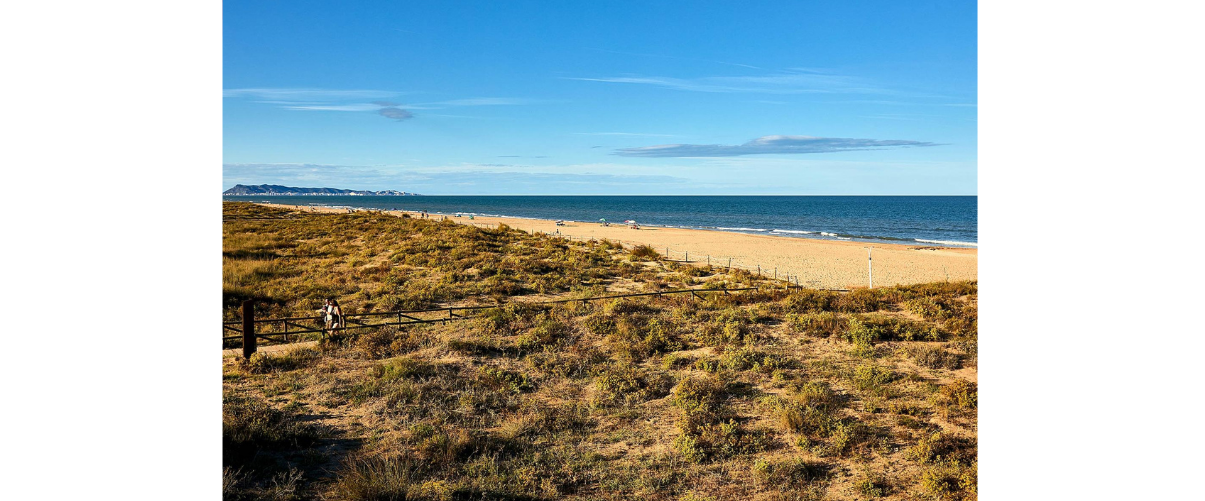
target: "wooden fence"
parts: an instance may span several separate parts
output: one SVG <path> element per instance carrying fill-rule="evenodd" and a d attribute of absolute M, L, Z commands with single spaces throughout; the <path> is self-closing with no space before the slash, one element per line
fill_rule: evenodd
<path fill-rule="evenodd" d="M 256 351 L 257 341 L 261 339 L 271 341 L 288 343 L 292 335 L 296 341 L 298 335 L 310 333 L 326 333 L 323 316 L 308 316 L 254 319 L 254 304 L 251 299 L 242 303 L 242 320 L 223 322 L 223 332 L 232 331 L 239 334 L 223 337 L 223 342 L 241 339 L 244 358 L 250 358 Z M 344 326 L 338 331 L 353 331 L 363 329 L 422 324 L 442 323 L 473 318 L 475 312 L 505 307 L 507 305 L 482 305 L 478 306 L 452 306 L 441 308 L 348 314 L 344 315 Z M 783 287 L 754 287 L 715 289 L 685 289 L 552 300 L 548 301 L 513 303 L 528 305 L 543 305 L 616 299 L 625 298 L 689 294 L 697 298 L 706 293 L 717 293 L 728 294 L 747 291 L 803 289 L 799 286 L 787 285 Z M 276 327 L 272 332 L 257 332 L 257 326 Z M 843 289 L 829 289 L 840 292 L 848 292 Z"/>

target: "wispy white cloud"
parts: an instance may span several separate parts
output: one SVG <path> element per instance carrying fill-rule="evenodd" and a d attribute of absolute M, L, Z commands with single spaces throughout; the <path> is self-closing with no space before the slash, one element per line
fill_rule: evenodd
<path fill-rule="evenodd" d="M 977 103 L 942 103 L 915 101 L 881 100 L 851 100 L 849 101 L 840 101 L 844 103 L 861 104 L 889 105 L 891 106 L 928 106 L 951 107 L 977 107 Z"/>
<path fill-rule="evenodd" d="M 796 69 L 796 70 L 756 76 L 715 76 L 695 78 L 679 78 L 656 76 L 580 77 L 565 77 L 571 80 L 649 85 L 679 90 L 716 93 L 754 93 L 777 94 L 839 93 L 850 94 L 894 94 L 891 90 L 878 86 L 859 78 L 834 74 L 824 73 L 808 69 Z"/>
<path fill-rule="evenodd" d="M 315 111 L 375 111 L 381 109 L 383 106 L 372 104 L 351 104 L 347 105 L 288 105 L 282 106 L 282 108 L 292 110 Z"/>
<path fill-rule="evenodd" d="M 483 97 L 473 98 L 458 99 L 427 103 L 420 103 L 414 106 L 424 105 L 439 106 L 479 106 L 518 105 L 537 104 L 539 100 L 523 98 L 484 97 Z"/>
<path fill-rule="evenodd" d="M 436 110 L 454 107 L 522 105 L 544 102 L 536 99 L 503 97 L 480 97 L 411 104 L 402 104 L 386 99 L 393 98 L 406 93 L 392 91 L 362 90 L 291 89 L 287 88 L 275 89 L 258 88 L 254 89 L 226 89 L 223 97 L 252 99 L 259 103 L 274 105 L 286 110 L 299 111 L 374 112 L 384 117 L 396 120 L 405 120 L 415 117 L 410 110 Z M 449 114 L 436 116 L 459 118 L 480 118 Z"/>
<path fill-rule="evenodd" d="M 599 136 L 630 136 L 653 137 L 682 137 L 678 135 L 668 134 L 640 133 L 621 132 L 576 132 L 570 133 L 576 135 Z"/>
<path fill-rule="evenodd" d="M 789 154 L 822 153 L 846 151 L 935 146 L 937 143 L 905 140 L 886 140 L 779 135 L 761 137 L 740 145 L 671 144 L 629 148 L 615 150 L 614 154 L 621 156 L 634 157 L 718 157 L 763 154 Z"/>
<path fill-rule="evenodd" d="M 405 93 L 396 91 L 370 90 L 342 90 L 289 88 L 246 88 L 242 89 L 225 89 L 222 96 L 231 98 L 242 97 L 270 100 L 295 102 L 300 101 L 332 101 L 362 99 L 376 99 L 394 97 Z"/>
<path fill-rule="evenodd" d="M 619 51 L 596 48 L 587 48 L 587 50 L 599 52 L 623 55 L 681 60 L 706 62 L 718 64 L 754 69 L 763 69 L 759 67 L 747 64 L 708 59 L 657 54 L 642 53 Z"/>
<path fill-rule="evenodd" d="M 292 89 L 288 88 L 272 89 L 256 88 L 258 89 L 228 89 L 224 91 L 224 98 L 249 98 L 263 104 L 271 104 L 287 110 L 298 111 L 372 112 L 384 117 L 398 121 L 405 120 L 414 117 L 411 112 L 398 107 L 397 103 L 385 99 L 396 97 L 404 93 L 393 91 L 367 90 Z M 372 102 L 361 102 L 371 98 Z"/>

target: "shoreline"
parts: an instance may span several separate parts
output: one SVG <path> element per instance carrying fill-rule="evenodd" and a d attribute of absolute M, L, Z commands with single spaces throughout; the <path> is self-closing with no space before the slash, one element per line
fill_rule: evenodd
<path fill-rule="evenodd" d="M 668 221 L 651 222 L 644 220 L 641 225 L 648 228 L 673 228 L 728 232 L 753 235 L 771 235 L 827 241 L 850 241 L 867 245 L 893 244 L 919 246 L 933 246 L 951 248 L 979 248 L 975 236 L 967 240 L 956 235 L 926 235 L 922 237 L 895 235 L 878 235 L 862 232 L 867 229 L 807 228 L 790 226 L 780 227 L 783 221 L 774 222 L 766 221 L 761 223 L 767 227 L 746 227 L 735 221 L 727 226 L 704 224 L 700 222 L 685 224 Z M 391 212 L 402 212 L 419 213 L 423 207 L 378 207 L 341 200 L 303 203 L 296 200 L 281 202 L 264 199 L 269 197 L 242 197 L 259 199 L 237 201 L 281 206 L 314 207 Z M 472 215 L 478 217 L 544 221 L 561 220 L 584 224 L 596 224 L 599 220 L 591 218 L 583 219 L 568 219 L 562 214 L 517 215 L 500 213 L 459 210 L 455 207 L 442 206 L 439 210 L 428 210 L 429 214 L 435 216 Z M 614 218 L 610 223 L 614 225 L 625 220 L 627 216 Z M 966 198 L 961 195 L 953 198 Z M 582 214 L 573 214 L 580 218 Z"/>
<path fill-rule="evenodd" d="M 491 227 L 502 224 L 528 232 L 538 232 L 576 240 L 605 239 L 623 244 L 627 248 L 637 245 L 649 245 L 672 260 L 681 261 L 689 257 L 690 264 L 699 265 L 730 266 L 757 272 L 758 266 L 765 276 L 791 280 L 805 286 L 829 288 L 849 288 L 866 287 L 869 281 L 867 247 L 872 248 L 874 287 L 945 281 L 977 280 L 977 248 L 945 246 L 918 242 L 914 245 L 898 243 L 874 243 L 704 229 L 642 226 L 638 231 L 621 224 L 601 225 L 597 223 L 565 221 L 565 226 L 557 226 L 553 220 L 526 218 L 487 216 L 473 217 L 429 214 L 431 220 L 447 219 L 462 224 Z M 261 205 L 295 210 L 328 213 L 345 213 L 350 209 L 344 208 L 253 202 Z M 382 210 L 385 214 L 419 216 L 418 211 Z"/>

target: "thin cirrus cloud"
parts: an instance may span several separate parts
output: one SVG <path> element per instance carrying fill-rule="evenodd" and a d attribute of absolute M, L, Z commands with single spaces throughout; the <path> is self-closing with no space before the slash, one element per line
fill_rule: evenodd
<path fill-rule="evenodd" d="M 224 97 L 253 99 L 260 103 L 274 105 L 286 110 L 307 111 L 373 112 L 383 117 L 399 121 L 411 119 L 415 116 L 410 110 L 435 110 L 453 107 L 522 105 L 542 102 L 534 99 L 499 97 L 479 97 L 410 104 L 402 104 L 386 99 L 396 97 L 405 93 L 396 91 L 366 90 L 294 89 L 290 88 L 248 88 L 246 89 L 228 89 L 223 92 Z"/>
<path fill-rule="evenodd" d="M 507 105 L 515 105 L 536 104 L 539 100 L 520 98 L 483 97 L 485 98 L 475 98 L 459 99 L 427 103 L 421 103 L 421 105 L 446 106 L 484 106 Z"/>
<path fill-rule="evenodd" d="M 859 78 L 829 73 L 817 70 L 799 68 L 788 71 L 756 76 L 716 76 L 693 78 L 679 78 L 659 76 L 627 76 L 590 78 L 584 77 L 567 77 L 572 80 L 613 83 L 640 84 L 687 91 L 717 93 L 803 94 L 811 93 L 874 94 L 893 94 L 893 91 L 880 87 Z"/>
<path fill-rule="evenodd" d="M 740 145 L 696 144 L 673 144 L 626 148 L 615 150 L 614 154 L 629 157 L 655 157 L 659 158 L 680 157 L 725 157 L 762 154 L 795 154 L 887 149 L 898 148 L 936 146 L 936 143 L 906 140 L 886 140 L 780 135 L 773 135 L 758 138 Z"/>
<path fill-rule="evenodd" d="M 375 99 L 393 97 L 404 93 L 394 91 L 372 90 L 338 90 L 294 88 L 245 88 L 243 89 L 226 89 L 223 93 L 223 97 L 237 98 L 241 97 L 277 101 L 290 101 L 294 102 L 315 101 L 334 101 L 360 99 Z"/>
<path fill-rule="evenodd" d="M 627 136 L 650 137 L 682 137 L 678 135 L 668 134 L 642 133 L 621 132 L 576 132 L 571 134 L 576 135 L 599 136 Z"/>

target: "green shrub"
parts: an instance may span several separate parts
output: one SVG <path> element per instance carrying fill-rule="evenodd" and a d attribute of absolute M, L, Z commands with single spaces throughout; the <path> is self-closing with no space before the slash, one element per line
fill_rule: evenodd
<path fill-rule="evenodd" d="M 603 407 L 620 405 L 631 406 L 655 398 L 659 398 L 667 395 L 673 382 L 669 377 L 664 375 L 652 374 L 626 361 L 621 361 L 603 367 L 597 374 L 594 380 L 598 391 L 591 404 L 597 407 Z"/>
<path fill-rule="evenodd" d="M 752 468 L 753 478 L 760 485 L 780 489 L 787 488 L 794 489 L 810 482 L 827 478 L 832 466 L 825 463 L 810 461 L 798 457 L 790 459 L 775 461 L 757 459 Z"/>
<path fill-rule="evenodd" d="M 909 354 L 918 365 L 932 369 L 942 369 L 955 370 L 962 367 L 962 358 L 957 354 L 950 352 L 939 346 L 918 346 L 909 349 Z"/>
<path fill-rule="evenodd" d="M 376 364 L 369 369 L 369 374 L 376 378 L 391 381 L 406 378 L 425 377 L 434 375 L 437 371 L 437 367 L 427 361 L 409 357 L 401 357 L 390 360 L 385 363 Z"/>
<path fill-rule="evenodd" d="M 483 386 L 498 391 L 503 391 L 513 393 L 519 393 L 533 389 L 533 385 L 526 375 L 518 372 L 505 370 L 497 367 L 483 366 L 478 369 L 478 382 Z"/>
<path fill-rule="evenodd" d="M 811 289 L 799 289 L 791 293 L 786 297 L 785 302 L 788 310 L 798 314 L 823 312 L 835 310 L 835 306 L 838 300 L 839 294 L 835 292 Z"/>
<path fill-rule="evenodd" d="M 248 371 L 254 374 L 295 370 L 311 365 L 322 356 L 319 351 L 308 347 L 299 347 L 288 351 L 275 353 L 257 352 L 247 361 L 246 367 Z"/>
<path fill-rule="evenodd" d="M 554 344 L 570 333 L 571 329 L 564 321 L 542 312 L 535 320 L 535 326 L 520 336 L 515 342 L 515 346 L 522 350 L 532 350 Z"/>
<path fill-rule="evenodd" d="M 376 500 L 399 500 L 416 499 L 411 493 L 418 494 L 422 484 L 419 468 L 407 459 L 395 458 L 363 458 L 349 461 L 338 473 L 332 488 L 333 493 L 339 499 Z"/>
<path fill-rule="evenodd" d="M 877 311 L 883 307 L 885 303 L 880 299 L 880 294 L 877 290 L 867 289 L 855 289 L 845 294 L 839 296 L 834 307 L 839 311 L 849 313 L 865 313 Z"/>
<path fill-rule="evenodd" d="M 915 446 L 911 447 L 907 452 L 908 457 L 922 464 L 936 464 L 944 462 L 951 462 L 965 465 L 977 461 L 977 453 L 974 441 L 966 437 L 940 432 L 936 432 L 926 436 L 922 437 Z"/>
<path fill-rule="evenodd" d="M 826 338 L 843 334 L 849 329 L 850 320 L 846 317 L 832 312 L 821 312 L 800 314 L 791 313 L 786 316 L 786 321 L 794 331 L 811 337 Z"/>
<path fill-rule="evenodd" d="M 630 251 L 631 260 L 636 261 L 659 260 L 661 256 L 654 248 L 648 245 L 636 245 Z"/>
<path fill-rule="evenodd" d="M 854 369 L 851 380 L 856 389 L 879 396 L 884 396 L 888 391 L 887 385 L 899 378 L 891 369 L 870 365 L 861 365 Z"/>
<path fill-rule="evenodd" d="M 977 384 L 962 380 L 956 380 L 949 384 L 942 386 L 938 396 L 938 401 L 940 405 L 960 410 L 972 410 L 977 408 Z"/>
<path fill-rule="evenodd" d="M 721 407 L 723 400 L 727 395 L 726 386 L 717 378 L 710 376 L 702 377 L 688 377 L 679 382 L 672 390 L 672 403 L 684 411 L 687 416 L 706 422 L 715 422 L 719 420 Z"/>
<path fill-rule="evenodd" d="M 718 360 L 699 359 L 694 366 L 699 369 L 710 372 L 716 372 L 721 370 L 734 371 L 744 371 L 751 370 L 757 372 L 768 374 L 778 370 L 794 368 L 798 366 L 797 362 L 792 359 L 745 346 L 738 348 L 726 350 Z"/>

